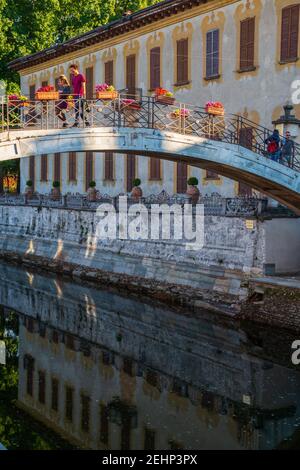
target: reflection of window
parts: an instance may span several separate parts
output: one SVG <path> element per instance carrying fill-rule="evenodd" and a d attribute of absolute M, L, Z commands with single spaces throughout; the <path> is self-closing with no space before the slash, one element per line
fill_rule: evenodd
<path fill-rule="evenodd" d="M 108 411 L 108 409 L 105 405 L 101 405 L 100 408 L 100 441 L 104 444 L 108 445 L 109 431 Z"/>
<path fill-rule="evenodd" d="M 144 449 L 147 450 L 155 450 L 155 431 L 145 428 L 144 441 Z"/>
<path fill-rule="evenodd" d="M 160 159 L 152 157 L 150 159 L 150 180 L 160 180 L 161 178 L 161 170 L 160 172 L 161 167 L 160 163 Z"/>
<path fill-rule="evenodd" d="M 45 404 L 45 391 L 46 381 L 45 372 L 41 371 L 39 371 L 38 376 L 39 377 L 38 382 L 38 387 L 39 385 L 38 392 L 38 399 L 41 404 Z"/>
<path fill-rule="evenodd" d="M 58 411 L 58 397 L 59 383 L 57 379 L 56 378 L 52 378 L 51 385 L 51 406 L 52 410 L 57 411 Z"/>
<path fill-rule="evenodd" d="M 156 387 L 158 384 L 158 376 L 157 372 L 149 370 L 147 370 L 145 377 L 146 382 L 147 382 L 154 387 Z"/>
<path fill-rule="evenodd" d="M 52 341 L 57 344 L 58 344 L 59 340 L 59 335 L 57 330 L 53 330 L 52 335 Z"/>
<path fill-rule="evenodd" d="M 124 358 L 123 363 L 123 371 L 127 374 L 131 376 L 133 376 L 133 363 L 132 359 L 128 358 Z"/>
<path fill-rule="evenodd" d="M 31 356 L 26 354 L 24 357 L 24 368 L 27 372 L 26 389 L 27 394 L 31 396 L 33 396 L 33 388 L 34 368 L 34 358 Z"/>
<path fill-rule="evenodd" d="M 81 428 L 84 432 L 88 432 L 89 431 L 90 419 L 90 399 L 88 396 L 84 395 L 82 395 L 81 398 Z"/>
<path fill-rule="evenodd" d="M 71 422 L 72 422 L 73 418 L 73 399 L 74 391 L 71 387 L 67 386 L 66 389 L 66 402 L 65 411 L 66 419 Z"/>
<path fill-rule="evenodd" d="M 114 174 L 113 170 L 114 158 L 114 154 L 111 152 L 105 152 L 105 180 L 112 181 L 113 179 Z"/>
<path fill-rule="evenodd" d="M 174 440 L 170 440 L 169 442 L 170 450 L 178 450 L 183 449 L 183 445 L 178 442 Z"/>
<path fill-rule="evenodd" d="M 68 349 L 75 350 L 74 337 L 70 335 L 67 334 L 65 337 L 65 344 Z"/>

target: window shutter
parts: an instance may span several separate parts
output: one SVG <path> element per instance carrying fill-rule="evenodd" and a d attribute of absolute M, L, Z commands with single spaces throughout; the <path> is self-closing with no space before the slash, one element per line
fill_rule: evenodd
<path fill-rule="evenodd" d="M 252 149 L 253 139 L 253 130 L 254 129 L 245 127 L 245 128 L 240 129 L 239 134 L 239 144 L 244 147 L 251 149 Z"/>
<path fill-rule="evenodd" d="M 55 153 L 54 156 L 54 181 L 60 181 L 61 177 L 61 157 L 60 153 Z"/>
<path fill-rule="evenodd" d="M 135 95 L 136 83 L 136 57 L 135 55 L 131 55 L 126 58 L 126 88 L 128 89 L 129 93 L 130 94 Z"/>
<path fill-rule="evenodd" d="M 179 84 L 183 84 L 187 82 L 188 82 L 188 39 L 184 39 L 177 41 L 177 83 Z"/>
<path fill-rule="evenodd" d="M 206 38 L 206 77 L 208 78 L 216 76 L 219 74 L 219 30 L 208 31 Z"/>
<path fill-rule="evenodd" d="M 31 85 L 29 88 L 29 96 L 30 100 L 34 100 L 35 98 L 35 91 L 36 87 L 35 85 Z"/>
<path fill-rule="evenodd" d="M 85 79 L 86 77 L 86 99 L 91 100 L 93 99 L 94 93 L 94 72 L 93 67 L 90 67 L 86 68 Z"/>
<path fill-rule="evenodd" d="M 161 179 L 161 171 L 160 159 L 158 158 L 151 157 L 150 160 L 150 180 L 157 180 Z"/>
<path fill-rule="evenodd" d="M 113 180 L 113 153 L 111 152 L 106 152 L 105 155 L 105 180 L 109 180 L 109 181 Z"/>
<path fill-rule="evenodd" d="M 114 64 L 112 60 L 105 63 L 105 83 L 109 85 L 113 85 L 113 70 Z"/>
<path fill-rule="evenodd" d="M 150 50 L 150 89 L 153 90 L 159 87 L 160 87 L 160 47 L 156 47 Z"/>
<path fill-rule="evenodd" d="M 251 197 L 252 195 L 252 188 L 247 185 L 243 183 L 239 182 L 238 189 L 238 195 L 242 197 Z"/>
<path fill-rule="evenodd" d="M 241 22 L 240 37 L 240 71 L 248 70 L 254 67 L 254 52 L 255 30 L 255 18 L 248 18 Z"/>
<path fill-rule="evenodd" d="M 59 77 L 55 78 L 55 90 L 58 90 L 58 86 L 59 78 L 57 78 Z"/>
<path fill-rule="evenodd" d="M 34 156 L 30 156 L 29 159 L 29 180 L 33 181 L 32 182 L 32 187 L 34 191 L 35 183 L 35 158 Z"/>
<path fill-rule="evenodd" d="M 89 187 L 89 185 L 92 180 L 93 182 L 93 152 L 86 152 L 86 160 L 85 158 L 86 166 L 86 191 Z"/>
<path fill-rule="evenodd" d="M 296 59 L 298 55 L 298 45 L 299 23 L 299 5 L 293 5 L 282 10 L 282 16 L 281 39 L 281 61 Z"/>
<path fill-rule="evenodd" d="M 41 181 L 46 182 L 47 180 L 48 174 L 48 158 L 47 154 L 42 154 L 41 157 Z"/>
<path fill-rule="evenodd" d="M 44 87 L 48 86 L 48 81 L 46 80 L 47 81 L 42 81 L 41 86 Z"/>
<path fill-rule="evenodd" d="M 133 184 L 133 180 L 136 178 L 135 173 L 136 159 L 135 155 L 127 155 L 127 192 L 129 192 L 132 190 Z"/>
<path fill-rule="evenodd" d="M 179 162 L 178 164 L 177 162 L 177 193 L 182 194 L 180 193 L 185 193 L 187 189 L 187 164 L 183 162 Z"/>
<path fill-rule="evenodd" d="M 69 155 L 69 181 L 76 181 L 77 177 L 76 172 L 76 152 L 70 152 Z"/>

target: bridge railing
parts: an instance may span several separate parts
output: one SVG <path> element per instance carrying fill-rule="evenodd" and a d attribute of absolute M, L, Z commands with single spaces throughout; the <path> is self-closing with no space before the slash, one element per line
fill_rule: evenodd
<path fill-rule="evenodd" d="M 100 204 L 111 204 L 118 213 L 119 207 L 119 196 L 113 196 L 98 193 L 96 201 L 90 201 L 87 195 L 78 193 L 75 194 L 67 193 L 54 198 L 49 194 L 44 194 L 34 193 L 30 198 L 25 194 L 14 194 L 4 193 L 0 195 L 0 206 L 21 206 L 46 207 L 62 209 L 83 210 L 96 211 Z M 198 203 L 204 205 L 204 215 L 210 215 L 232 217 L 248 217 L 264 215 L 268 212 L 268 200 L 256 197 L 240 197 L 226 198 L 217 193 L 210 195 L 204 195 L 200 196 Z M 150 209 L 153 204 L 158 205 L 165 204 L 171 206 L 175 204 L 183 205 L 192 201 L 184 194 L 177 194 L 169 195 L 164 189 L 161 193 L 139 198 L 139 201 L 128 196 L 127 203 L 128 208 L 134 204 L 140 203 Z"/>
<path fill-rule="evenodd" d="M 97 99 L 89 100 L 67 100 L 50 101 L 28 100 L 24 101 L 10 100 L 6 97 L 2 97 L 0 105 L 0 131 L 4 131 L 28 129 L 59 129 L 76 125 L 76 114 L 83 127 L 123 127 L 148 128 L 195 136 L 242 146 L 266 158 L 271 158 L 267 151 L 266 139 L 271 135 L 271 131 L 241 116 L 229 114 L 222 116 L 216 116 L 208 113 L 202 108 L 188 104 L 176 102 L 171 104 L 159 102 L 153 97 L 142 97 L 140 93 L 136 96 L 120 93 L 118 98 L 114 100 L 101 100 Z M 289 159 L 278 158 L 278 163 L 291 167 L 300 172 L 300 146 L 295 142 Z"/>

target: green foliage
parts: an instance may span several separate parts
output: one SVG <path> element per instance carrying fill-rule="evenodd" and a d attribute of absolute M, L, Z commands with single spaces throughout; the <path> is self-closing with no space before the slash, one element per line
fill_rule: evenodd
<path fill-rule="evenodd" d="M 133 180 L 133 186 L 136 187 L 140 186 L 141 182 L 142 181 L 138 178 L 137 178 Z"/>
<path fill-rule="evenodd" d="M 14 86 L 19 83 L 19 75 L 7 69 L 7 63 L 13 59 L 39 51 L 74 37 L 119 18 L 128 10 L 135 11 L 153 4 L 158 3 L 159 0 L 83 0 L 78 1 L 70 0 L 24 0 L 0 0 L 0 80 L 7 80 L 9 93 L 18 91 Z"/>
<path fill-rule="evenodd" d="M 193 186 L 197 186 L 198 184 L 199 183 L 197 178 L 195 177 L 190 177 L 187 182 L 189 184 L 187 185 Z"/>

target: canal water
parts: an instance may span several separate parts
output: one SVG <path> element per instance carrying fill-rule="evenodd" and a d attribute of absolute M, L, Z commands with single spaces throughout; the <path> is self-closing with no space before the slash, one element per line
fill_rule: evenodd
<path fill-rule="evenodd" d="M 72 283 L 64 279 L 26 270 L 10 265 L 2 264 L 0 268 L 0 435 L 0 443 L 9 449 L 61 449 L 78 448 L 101 449 L 265 449 L 300 447 L 300 370 L 291 363 L 291 344 L 296 338 L 284 331 L 244 324 L 204 311 L 191 312 L 167 307 L 150 300 L 129 296 L 121 292 Z"/>

